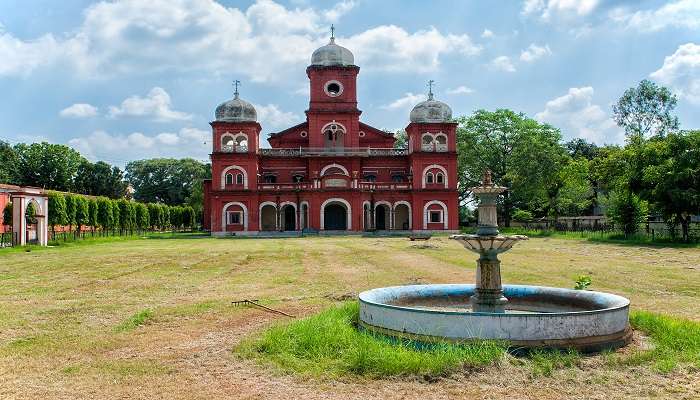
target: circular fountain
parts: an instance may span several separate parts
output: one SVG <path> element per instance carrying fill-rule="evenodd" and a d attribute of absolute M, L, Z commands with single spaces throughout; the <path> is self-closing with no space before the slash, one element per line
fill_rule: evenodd
<path fill-rule="evenodd" d="M 629 300 L 620 296 L 600 292 L 525 285 L 502 285 L 498 255 L 512 248 L 518 241 L 527 240 L 526 236 L 516 235 L 508 236 L 500 235 L 497 227 L 496 199 L 506 189 L 492 184 L 490 171 L 486 171 L 482 185 L 471 189 L 479 201 L 479 222 L 476 234 L 450 236 L 469 250 L 478 254 L 475 284 L 442 284 L 401 286 L 373 289 L 360 294 L 360 324 L 366 329 L 388 335 L 428 342 L 444 340 L 453 341 L 466 341 L 476 339 L 506 340 L 515 348 L 549 347 L 554 348 L 574 348 L 585 352 L 622 347 L 630 341 L 631 335 L 628 320 Z"/>

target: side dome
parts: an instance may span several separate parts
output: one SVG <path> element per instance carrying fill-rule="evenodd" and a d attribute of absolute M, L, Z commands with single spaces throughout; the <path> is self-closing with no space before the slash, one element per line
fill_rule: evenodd
<path fill-rule="evenodd" d="M 215 111 L 215 117 L 216 121 L 227 122 L 257 122 L 257 112 L 252 104 L 239 98 L 238 92 L 236 92 L 234 98 L 234 99 L 223 103 L 218 106 Z"/>
<path fill-rule="evenodd" d="M 350 66 L 354 65 L 354 55 L 346 48 L 335 44 L 335 40 L 332 36 L 329 44 L 321 47 L 314 51 L 311 58 L 311 65 L 320 66 Z"/>
<path fill-rule="evenodd" d="M 452 109 L 445 103 L 434 99 L 432 93 L 429 93 L 428 99 L 416 105 L 410 112 L 410 122 L 415 123 L 439 123 L 450 122 L 452 118 Z"/>

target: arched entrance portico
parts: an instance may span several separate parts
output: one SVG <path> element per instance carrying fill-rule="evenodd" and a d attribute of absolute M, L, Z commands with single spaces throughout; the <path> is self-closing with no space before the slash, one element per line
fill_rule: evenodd
<path fill-rule="evenodd" d="M 292 231 L 296 230 L 296 211 L 294 205 L 288 204 L 282 207 L 282 223 L 284 231 Z"/>
<path fill-rule="evenodd" d="M 386 230 L 390 229 L 389 208 L 387 205 L 382 204 L 378 204 L 375 208 L 375 230 Z"/>
<path fill-rule="evenodd" d="M 394 229 L 399 230 L 408 230 L 412 229 L 411 224 L 411 212 L 409 204 L 406 202 L 395 203 L 394 210 Z"/>
<path fill-rule="evenodd" d="M 324 230 L 352 230 L 351 217 L 351 206 L 345 199 L 328 199 L 321 205 L 321 228 Z"/>
<path fill-rule="evenodd" d="M 275 203 L 262 203 L 260 209 L 260 231 L 277 231 L 277 209 Z"/>

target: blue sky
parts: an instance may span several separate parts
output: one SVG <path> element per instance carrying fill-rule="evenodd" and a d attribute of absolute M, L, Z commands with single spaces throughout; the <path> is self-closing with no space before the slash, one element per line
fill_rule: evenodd
<path fill-rule="evenodd" d="M 478 109 L 510 108 L 559 127 L 566 139 L 581 137 L 597 143 L 623 143 L 623 135 L 610 119 L 611 106 L 625 90 L 646 77 L 671 88 L 680 96 L 677 111 L 684 129 L 700 127 L 700 0 L 651 1 L 595 0 L 453 1 L 372 1 L 366 0 L 306 1 L 152 0 L 96 2 L 76 0 L 5 0 L 0 3 L 0 139 L 13 143 L 45 140 L 70 145 L 91 159 L 119 164 L 146 157 L 192 157 L 206 161 L 210 149 L 209 126 L 216 105 L 232 97 L 232 80 L 242 80 L 241 97 L 256 105 L 264 135 L 301 122 L 308 103 L 308 81 L 304 71 L 314 49 L 328 42 L 328 25 L 335 23 L 337 42 L 351 50 L 360 69 L 358 93 L 363 122 L 393 131 L 406 125 L 411 107 L 424 98 L 428 79 L 436 80 L 436 97 L 452 106 L 454 115 L 467 115 Z"/>

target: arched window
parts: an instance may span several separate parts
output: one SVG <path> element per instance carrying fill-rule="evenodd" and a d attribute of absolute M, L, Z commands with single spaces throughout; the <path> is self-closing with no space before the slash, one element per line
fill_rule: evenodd
<path fill-rule="evenodd" d="M 434 140 L 433 136 L 429 133 L 424 133 L 422 137 L 421 144 L 421 149 L 424 151 L 433 151 L 434 147 Z"/>
<path fill-rule="evenodd" d="M 248 140 L 247 135 L 243 134 L 240 134 L 235 137 L 235 152 L 247 152 L 248 150 Z"/>
<path fill-rule="evenodd" d="M 391 176 L 392 182 L 404 182 L 404 176 L 399 174 L 395 174 Z"/>
<path fill-rule="evenodd" d="M 233 179 L 233 174 L 229 173 L 227 173 L 225 178 L 226 184 L 226 185 L 230 185 L 233 184 L 234 178 Z M 242 176 L 240 175 L 239 175 L 237 176 Z"/>
<path fill-rule="evenodd" d="M 435 139 L 436 144 L 435 145 L 435 151 L 440 152 L 446 152 L 447 150 L 447 137 L 443 134 L 438 134 Z"/>
<path fill-rule="evenodd" d="M 444 177 L 442 173 L 441 172 L 437 172 L 439 173 L 436 173 L 435 178 L 436 183 L 440 184 L 444 183 Z"/>
<path fill-rule="evenodd" d="M 333 123 L 326 124 L 323 129 L 323 134 L 325 143 L 325 147 L 331 149 L 342 149 L 344 145 L 344 141 L 345 129 L 342 125 L 338 123 L 332 122 Z"/>
<path fill-rule="evenodd" d="M 276 176 L 274 175 L 265 175 L 264 178 L 264 183 L 276 183 Z"/>
<path fill-rule="evenodd" d="M 243 174 L 237 174 L 236 177 L 236 184 L 241 185 L 244 183 L 244 178 Z"/>
<path fill-rule="evenodd" d="M 227 134 L 221 137 L 221 151 L 224 152 L 233 152 L 234 150 L 234 146 L 235 142 L 233 136 Z"/>
<path fill-rule="evenodd" d="M 434 183 L 434 177 L 432 173 L 430 172 L 429 171 L 426 175 L 426 182 L 427 184 L 431 184 Z"/>
<path fill-rule="evenodd" d="M 364 176 L 364 180 L 367 182 L 376 182 L 376 175 L 372 174 L 365 174 Z"/>

